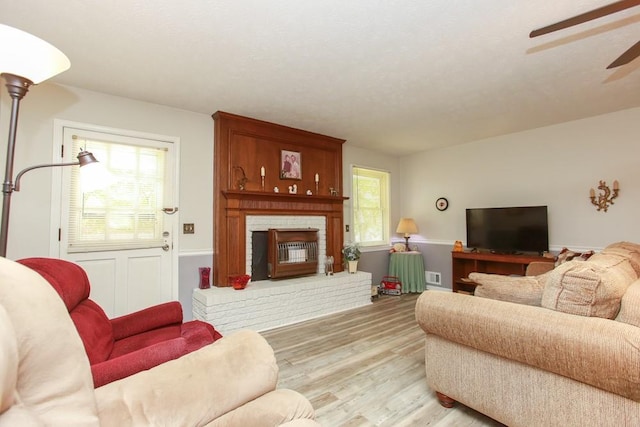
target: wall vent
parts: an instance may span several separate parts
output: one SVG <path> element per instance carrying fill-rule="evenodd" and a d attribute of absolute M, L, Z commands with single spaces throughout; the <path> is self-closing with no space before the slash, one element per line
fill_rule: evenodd
<path fill-rule="evenodd" d="M 426 283 L 428 284 L 437 285 L 441 285 L 441 273 L 437 272 L 427 271 L 425 271 Z"/>

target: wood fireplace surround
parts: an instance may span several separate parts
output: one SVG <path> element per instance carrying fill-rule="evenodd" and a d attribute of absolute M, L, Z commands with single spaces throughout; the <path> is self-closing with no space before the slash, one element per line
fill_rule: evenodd
<path fill-rule="evenodd" d="M 252 215 L 324 216 L 326 227 L 326 255 L 340 261 L 343 242 L 343 203 L 346 198 L 342 196 L 342 146 L 344 140 L 219 111 L 212 115 L 214 122 L 214 277 L 213 285 L 222 287 L 230 286 L 229 277 L 246 273 L 246 217 Z M 301 161 L 301 179 L 281 178 L 281 158 L 283 150 L 297 153 Z M 335 263 L 334 272 L 343 271 L 342 263 Z M 289 189 L 294 183 L 297 187 L 297 194 L 290 194 Z M 264 169 L 264 186 L 261 174 Z M 273 190 L 278 186 L 279 192 Z M 307 195 L 309 189 L 313 194 Z M 316 192 L 316 176 L 318 181 Z"/>

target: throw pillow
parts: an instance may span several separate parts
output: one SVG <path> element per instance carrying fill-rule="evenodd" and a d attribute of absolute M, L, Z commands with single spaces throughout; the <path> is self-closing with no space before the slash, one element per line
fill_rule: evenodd
<path fill-rule="evenodd" d="M 541 305 L 546 308 L 577 315 L 600 317 L 612 319 L 618 314 L 621 299 L 629 285 L 638 278 L 628 259 L 617 255 L 599 253 L 591 257 L 589 262 L 569 261 L 555 268 L 550 274 L 543 292 Z"/>
<path fill-rule="evenodd" d="M 556 259 L 555 266 L 558 266 L 566 262 L 573 260 L 582 261 L 586 260 L 594 254 L 593 250 L 582 252 L 577 252 L 564 247 L 558 254 Z"/>

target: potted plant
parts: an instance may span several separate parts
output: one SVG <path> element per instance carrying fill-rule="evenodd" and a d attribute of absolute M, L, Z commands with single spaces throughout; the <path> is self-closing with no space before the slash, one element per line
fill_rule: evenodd
<path fill-rule="evenodd" d="M 342 252 L 344 259 L 347 263 L 347 268 L 349 273 L 356 274 L 358 261 L 361 253 L 359 247 L 358 243 L 349 243 L 343 247 Z"/>

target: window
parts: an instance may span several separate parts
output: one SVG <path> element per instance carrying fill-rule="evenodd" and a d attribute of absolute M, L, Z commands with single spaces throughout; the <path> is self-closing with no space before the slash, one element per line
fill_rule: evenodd
<path fill-rule="evenodd" d="M 353 216 L 352 220 L 353 240 L 363 246 L 385 245 L 389 243 L 389 186 L 390 176 L 389 172 L 354 166 L 352 170 Z"/>
<path fill-rule="evenodd" d="M 69 218 L 68 252 L 77 252 L 139 248 L 161 246 L 163 239 L 163 217 L 161 212 L 164 196 L 165 162 L 166 149 L 79 138 L 74 135 L 72 139 L 72 151 L 77 154 L 83 148 L 93 153 L 111 174 L 112 181 L 108 187 L 90 192 L 83 192 L 79 177 L 82 172 L 80 168 L 71 168 L 71 188 Z"/>

